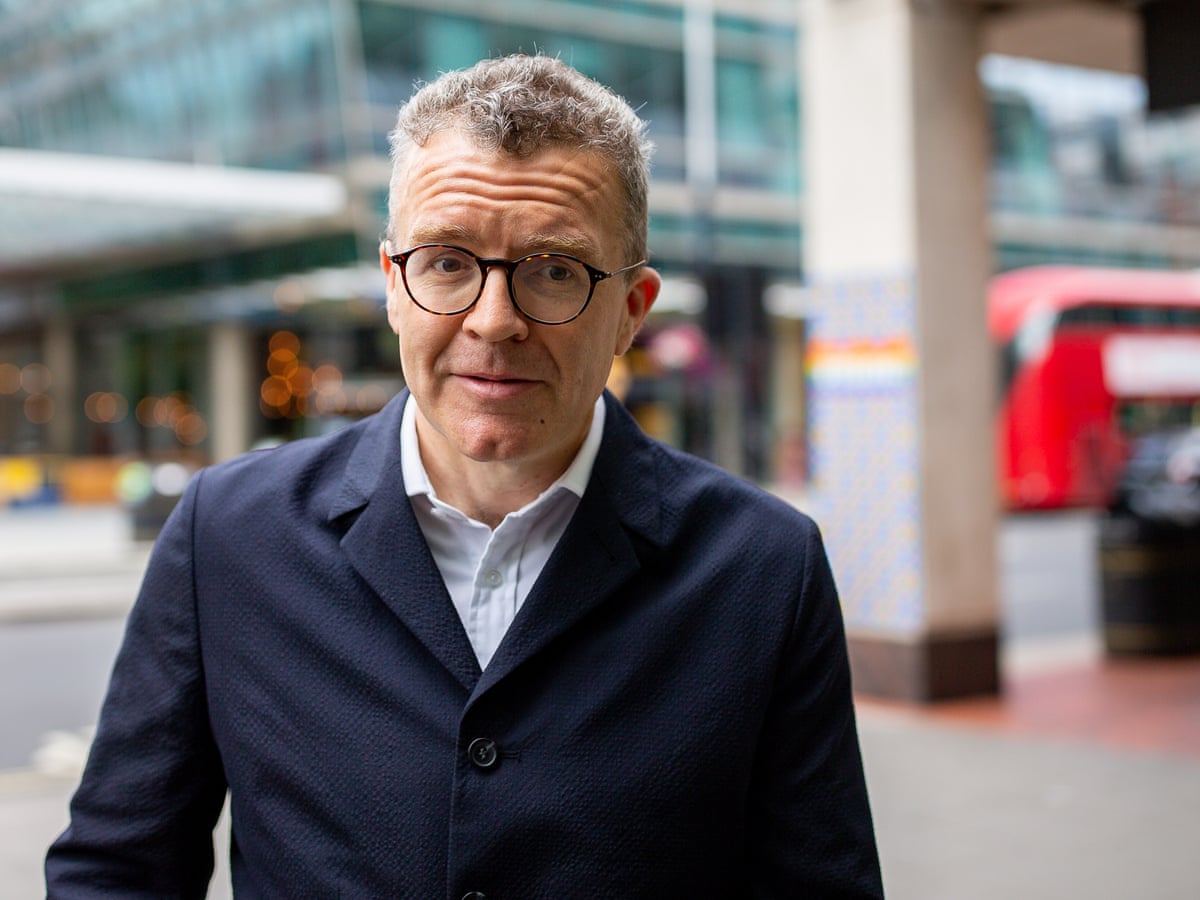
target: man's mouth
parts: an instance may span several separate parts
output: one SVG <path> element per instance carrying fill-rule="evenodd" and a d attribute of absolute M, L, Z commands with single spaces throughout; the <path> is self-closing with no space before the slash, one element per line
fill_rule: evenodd
<path fill-rule="evenodd" d="M 520 377 L 507 373 L 471 372 L 467 373 L 459 373 L 458 377 L 472 391 L 492 399 L 502 399 L 506 397 L 514 396 L 537 384 L 536 380 Z"/>
<path fill-rule="evenodd" d="M 493 373 L 462 373 L 462 377 L 478 381 L 498 383 L 526 382 L 531 380 L 513 375 Z"/>

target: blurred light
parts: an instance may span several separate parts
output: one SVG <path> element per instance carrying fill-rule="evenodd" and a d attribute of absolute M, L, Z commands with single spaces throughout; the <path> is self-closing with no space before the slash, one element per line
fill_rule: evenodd
<path fill-rule="evenodd" d="M 191 476 L 189 471 L 182 463 L 170 462 L 155 466 L 152 473 L 151 480 L 153 490 L 164 496 L 178 496 L 183 493 Z"/>
<path fill-rule="evenodd" d="M 287 381 L 291 393 L 297 397 L 307 397 L 314 389 L 313 385 L 314 381 L 312 370 L 304 365 L 299 365 L 288 374 Z"/>
<path fill-rule="evenodd" d="M 207 424 L 203 417 L 196 412 L 192 411 L 182 415 L 174 426 L 177 438 L 182 443 L 191 446 L 201 443 L 207 435 Z"/>
<path fill-rule="evenodd" d="M 273 353 L 278 350 L 285 349 L 291 351 L 293 355 L 298 354 L 301 346 L 299 338 L 294 333 L 287 331 L 277 331 L 270 338 L 268 344 L 269 351 Z"/>
<path fill-rule="evenodd" d="M 84 402 L 84 409 L 85 415 L 91 422 L 100 422 L 101 420 L 97 411 L 97 400 L 101 395 L 97 392 L 89 395 Z"/>
<path fill-rule="evenodd" d="M 25 366 L 21 371 L 21 385 L 28 394 L 41 394 L 48 390 L 52 381 L 50 370 L 44 365 L 40 363 L 32 363 Z"/>
<path fill-rule="evenodd" d="M 144 396 L 137 404 L 135 408 L 135 415 L 138 422 L 144 427 L 149 428 L 159 424 L 156 420 L 155 416 L 158 398 L 153 396 Z"/>
<path fill-rule="evenodd" d="M 328 363 L 318 366 L 313 372 L 313 384 L 317 393 L 323 395 L 341 394 L 341 389 L 343 382 L 343 372 L 335 365 Z"/>
<path fill-rule="evenodd" d="M 156 424 L 172 428 L 176 427 L 180 419 L 189 412 L 191 408 L 186 395 L 181 392 L 175 392 L 160 399 L 155 406 L 154 417 Z"/>
<path fill-rule="evenodd" d="M 269 406 L 278 408 L 287 404 L 291 397 L 290 385 L 286 379 L 277 375 L 272 375 L 263 381 L 260 390 L 260 396 L 263 402 Z"/>
<path fill-rule="evenodd" d="M 15 364 L 9 363 L 0 363 L 0 394 L 14 394 L 21 388 L 21 370 Z"/>
<path fill-rule="evenodd" d="M 127 417 L 129 405 L 125 397 L 121 394 L 117 392 L 110 392 L 107 396 L 106 404 L 111 404 L 111 408 L 108 413 L 108 417 L 107 421 L 114 423 L 122 421 Z"/>
<path fill-rule="evenodd" d="M 128 463 L 119 469 L 116 477 L 115 488 L 118 499 L 127 504 L 134 504 L 139 503 L 149 497 L 153 489 L 152 471 L 150 466 L 142 461 Z"/>
<path fill-rule="evenodd" d="M 30 497 L 37 493 L 43 483 L 43 472 L 41 467 L 33 458 L 9 457 L 0 459 L 0 496 L 15 497 Z"/>
<path fill-rule="evenodd" d="M 121 421 L 126 417 L 128 410 L 128 403 L 121 394 L 114 392 L 95 392 L 86 398 L 84 406 L 85 414 L 89 420 L 98 423 L 115 423 Z"/>
<path fill-rule="evenodd" d="M 26 398 L 24 405 L 24 414 L 31 423 L 40 425 L 46 424 L 53 419 L 55 412 L 53 400 L 47 395 L 38 393 Z"/>
<path fill-rule="evenodd" d="M 269 373 L 276 376 L 286 376 L 299 365 L 298 357 L 291 349 L 281 348 L 271 352 L 267 360 L 266 367 Z"/>
<path fill-rule="evenodd" d="M 145 428 L 162 427 L 174 430 L 176 439 L 187 446 L 201 443 L 207 435 L 207 422 L 192 405 L 188 393 L 177 391 L 163 397 L 145 396 L 136 404 L 135 413 L 138 422 Z M 117 417 L 107 421 L 120 421 L 128 413 L 128 403 L 122 395 L 114 392 L 108 395 L 98 394 L 95 401 L 97 412 L 104 413 L 112 402 L 116 408 L 111 413 Z"/>
<path fill-rule="evenodd" d="M 695 325 L 684 324 L 665 328 L 653 337 L 650 342 L 650 356 L 659 367 L 668 371 L 684 371 L 693 369 L 705 360 L 709 352 L 707 339 L 703 331 Z"/>
<path fill-rule="evenodd" d="M 172 413 L 174 409 L 174 403 L 170 397 L 162 397 L 156 401 L 153 412 L 153 420 L 155 425 L 160 426 L 169 426 Z"/>
<path fill-rule="evenodd" d="M 343 412 L 346 404 L 346 395 L 341 389 L 319 392 L 314 399 L 314 407 L 319 414 L 331 414 Z"/>

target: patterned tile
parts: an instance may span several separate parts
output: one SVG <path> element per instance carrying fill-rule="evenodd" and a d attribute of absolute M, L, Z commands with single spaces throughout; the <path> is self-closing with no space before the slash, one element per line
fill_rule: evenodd
<path fill-rule="evenodd" d="M 910 632 L 923 622 L 917 427 L 917 360 L 914 341 L 915 301 L 912 277 L 889 276 L 877 278 L 851 278 L 814 284 L 815 310 L 807 366 L 814 486 L 823 498 L 822 524 L 849 626 Z"/>

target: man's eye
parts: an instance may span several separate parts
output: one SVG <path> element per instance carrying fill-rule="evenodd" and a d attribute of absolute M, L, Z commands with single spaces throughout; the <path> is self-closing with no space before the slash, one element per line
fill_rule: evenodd
<path fill-rule="evenodd" d="M 541 273 L 543 277 L 549 280 L 559 282 L 570 280 L 574 273 L 567 266 L 556 264 L 549 264 L 543 268 Z"/>
<path fill-rule="evenodd" d="M 455 256 L 442 256 L 432 261 L 429 268 L 436 273 L 449 275 L 461 273 L 465 267 L 465 262 L 461 257 Z"/>
<path fill-rule="evenodd" d="M 531 259 L 525 266 L 530 277 L 549 284 L 564 285 L 580 278 L 580 273 L 570 260 L 547 258 Z"/>

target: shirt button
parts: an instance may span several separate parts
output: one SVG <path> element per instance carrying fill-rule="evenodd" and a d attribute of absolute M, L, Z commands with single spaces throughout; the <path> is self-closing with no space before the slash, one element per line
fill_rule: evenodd
<path fill-rule="evenodd" d="M 498 570 L 492 569 L 484 573 L 483 578 L 486 585 L 493 588 L 500 586 L 503 582 L 503 578 L 501 574 Z"/>
<path fill-rule="evenodd" d="M 476 891 L 472 891 L 463 895 L 462 900 L 486 900 L 486 896 L 484 893 Z"/>
<path fill-rule="evenodd" d="M 485 738 L 476 738 L 470 742 L 467 751 L 470 761 L 477 767 L 484 770 L 489 769 L 497 763 L 499 754 L 495 742 Z"/>

